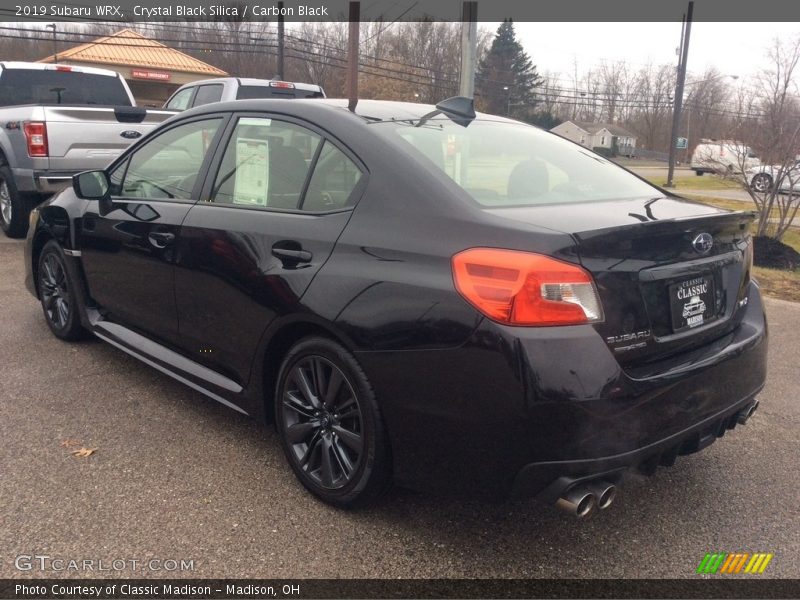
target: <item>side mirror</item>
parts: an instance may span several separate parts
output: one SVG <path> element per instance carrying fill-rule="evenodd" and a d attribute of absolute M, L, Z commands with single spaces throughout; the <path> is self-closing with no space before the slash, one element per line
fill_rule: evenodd
<path fill-rule="evenodd" d="M 107 173 L 101 170 L 81 172 L 73 176 L 73 188 L 76 195 L 81 199 L 94 200 L 101 200 L 109 198 L 110 182 Z"/>

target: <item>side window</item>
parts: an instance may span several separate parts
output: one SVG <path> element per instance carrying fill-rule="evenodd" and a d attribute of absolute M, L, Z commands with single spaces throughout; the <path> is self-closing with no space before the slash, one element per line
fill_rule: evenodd
<path fill-rule="evenodd" d="M 339 209 L 352 204 L 351 196 L 362 176 L 362 172 L 347 156 L 327 140 L 323 147 L 313 173 L 301 209 L 308 211 L 322 211 Z"/>
<path fill-rule="evenodd" d="M 221 101 L 223 90 L 223 84 L 213 84 L 211 85 L 205 85 L 199 86 L 193 103 L 193 107 Z"/>
<path fill-rule="evenodd" d="M 189 88 L 183 89 L 170 99 L 168 103 L 165 107 L 166 109 L 183 111 L 188 108 L 190 100 L 195 88 L 190 86 Z"/>
<path fill-rule="evenodd" d="M 123 197 L 158 199 L 191 199 L 191 194 L 210 144 L 221 122 L 221 118 L 214 118 L 186 123 L 175 127 L 147 142 L 116 168 L 110 175 L 112 184 Z"/>
<path fill-rule="evenodd" d="M 296 124 L 267 118 L 241 118 L 237 123 L 224 154 L 209 201 L 220 204 L 286 209 L 297 209 L 312 160 L 321 141 L 320 136 Z"/>

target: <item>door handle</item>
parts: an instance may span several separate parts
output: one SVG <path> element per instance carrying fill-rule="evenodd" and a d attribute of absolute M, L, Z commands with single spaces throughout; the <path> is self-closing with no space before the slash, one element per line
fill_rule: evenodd
<path fill-rule="evenodd" d="M 171 244 L 175 239 L 175 234 L 169 232 L 157 231 L 153 231 L 149 233 L 148 238 L 153 245 L 159 248 L 163 248 Z"/>
<path fill-rule="evenodd" d="M 288 263 L 310 263 L 313 257 L 312 253 L 306 250 L 303 250 L 299 243 L 293 242 L 279 242 L 272 246 L 272 254 L 277 258 Z"/>

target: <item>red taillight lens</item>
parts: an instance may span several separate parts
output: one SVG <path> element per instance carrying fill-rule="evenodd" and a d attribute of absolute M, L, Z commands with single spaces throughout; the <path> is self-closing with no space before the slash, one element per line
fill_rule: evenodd
<path fill-rule="evenodd" d="M 482 248 L 472 248 L 456 254 L 452 260 L 453 274 L 456 287 L 461 295 L 487 317 L 500 322 L 512 325 L 545 326 L 581 324 L 600 321 L 603 317 L 600 303 L 590 274 L 578 266 L 539 254 L 502 249 Z"/>
<path fill-rule="evenodd" d="M 46 124 L 43 122 L 25 122 L 23 128 L 26 139 L 28 155 L 31 157 L 48 157 L 48 146 Z"/>
<path fill-rule="evenodd" d="M 283 81 L 271 81 L 270 84 L 271 87 L 284 88 L 288 89 L 292 89 L 295 87 L 293 83 L 291 83 Z"/>

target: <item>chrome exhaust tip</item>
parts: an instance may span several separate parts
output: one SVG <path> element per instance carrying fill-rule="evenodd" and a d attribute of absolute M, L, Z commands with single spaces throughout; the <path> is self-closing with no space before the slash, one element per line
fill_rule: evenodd
<path fill-rule="evenodd" d="M 588 516 L 595 510 L 597 503 L 595 495 L 584 487 L 577 487 L 568 491 L 556 501 L 556 506 L 561 509 L 576 516 L 578 518 L 583 518 Z"/>
<path fill-rule="evenodd" d="M 757 400 L 750 406 L 740 412 L 737 418 L 738 424 L 745 424 L 756 411 L 759 405 L 759 401 Z"/>
<path fill-rule="evenodd" d="M 611 506 L 617 494 L 617 487 L 612 483 L 604 481 L 597 481 L 590 484 L 589 488 L 596 498 L 596 505 L 598 509 L 605 510 Z"/>

